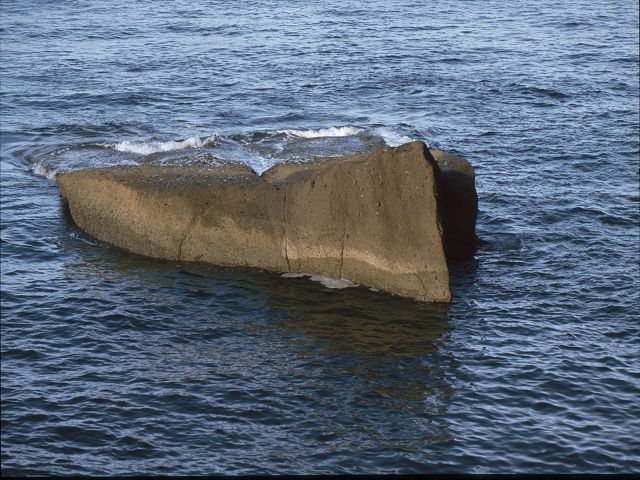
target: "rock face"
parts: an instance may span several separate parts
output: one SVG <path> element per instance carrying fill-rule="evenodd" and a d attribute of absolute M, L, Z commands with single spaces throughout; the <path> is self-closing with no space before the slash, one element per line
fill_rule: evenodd
<path fill-rule="evenodd" d="M 57 175 L 60 191 L 76 224 L 95 237 L 135 253 L 163 259 L 206 262 L 223 266 L 253 267 L 279 272 L 305 272 L 345 279 L 392 293 L 425 301 L 450 302 L 448 270 L 445 254 L 462 257 L 473 240 L 477 202 L 473 180 L 473 171 L 466 160 L 441 153 L 447 160 L 446 168 L 440 168 L 423 142 L 412 142 L 396 148 L 386 148 L 367 153 L 315 160 L 302 164 L 278 164 L 258 177 L 249 167 L 234 165 L 215 168 L 144 166 L 92 169 Z M 462 218 L 448 218 L 460 214 Z"/>
<path fill-rule="evenodd" d="M 478 200 L 475 185 L 475 173 L 468 161 L 462 157 L 440 150 L 432 150 L 431 153 L 438 165 L 441 173 L 438 191 L 440 196 L 441 218 L 443 225 L 444 234 L 445 254 L 449 260 L 456 260 L 466 258 L 472 255 L 475 249 L 475 230 L 478 208 Z"/>

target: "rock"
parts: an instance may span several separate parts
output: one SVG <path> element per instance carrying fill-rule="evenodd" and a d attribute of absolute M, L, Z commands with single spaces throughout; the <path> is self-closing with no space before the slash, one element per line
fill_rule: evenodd
<path fill-rule="evenodd" d="M 475 249 L 476 240 L 475 231 L 478 207 L 478 200 L 475 185 L 475 174 L 473 168 L 467 160 L 460 156 L 440 150 L 432 150 L 431 153 L 438 164 L 441 173 L 438 191 L 440 197 L 441 217 L 443 225 L 445 252 L 448 260 L 456 260 L 466 258 L 472 255 Z"/>
<path fill-rule="evenodd" d="M 223 266 L 259 268 L 279 272 L 306 272 L 344 279 L 406 297 L 435 302 L 450 302 L 448 271 L 440 219 L 441 215 L 464 210 L 457 195 L 469 184 L 457 180 L 463 165 L 460 161 L 442 173 L 423 142 L 412 142 L 396 148 L 384 148 L 369 153 L 317 159 L 301 164 L 279 164 L 259 176 L 247 167 L 236 165 L 220 167 L 173 167 L 154 165 L 110 167 L 59 174 L 57 179 L 62 197 L 67 203 L 74 222 L 93 236 L 135 253 L 163 259 L 205 262 Z M 468 232 L 469 215 L 464 221 L 445 220 L 442 224 L 456 232 Z M 451 251 L 465 244 L 446 232 L 444 238 L 451 238 Z M 439 206 L 439 195 L 452 203 Z"/>

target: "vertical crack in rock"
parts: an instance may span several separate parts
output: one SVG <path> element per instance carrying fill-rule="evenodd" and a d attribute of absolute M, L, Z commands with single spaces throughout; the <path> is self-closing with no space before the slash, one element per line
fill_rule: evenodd
<path fill-rule="evenodd" d="M 343 197 L 343 207 L 342 211 L 343 215 L 342 216 L 343 220 L 342 225 L 342 231 L 341 250 L 339 268 L 339 273 L 338 278 L 342 279 L 342 274 L 344 258 L 345 237 L 346 235 L 346 205 L 344 205 L 346 202 Z"/>
<path fill-rule="evenodd" d="M 436 207 L 436 222 L 437 228 L 442 238 L 444 239 L 444 230 L 442 222 L 444 214 L 442 202 L 442 199 L 438 190 L 438 186 L 440 183 L 441 173 L 438 164 L 434 161 L 432 164 L 432 170 L 434 178 L 432 189 L 434 197 L 436 200 L 437 209 Z"/>
<path fill-rule="evenodd" d="M 422 287 L 422 294 L 426 294 L 427 290 L 426 286 L 422 278 L 419 273 L 415 273 L 417 274 L 414 274 L 417 279 Z"/>
<path fill-rule="evenodd" d="M 183 260 L 182 255 L 182 251 L 183 247 L 187 240 L 205 216 L 208 211 L 214 206 L 210 205 L 204 208 L 199 214 L 194 214 L 191 221 L 186 229 L 185 234 L 180 243 L 178 249 L 178 260 Z"/>
<path fill-rule="evenodd" d="M 185 243 L 187 239 L 191 234 L 199 222 L 200 220 L 200 216 L 195 215 L 186 229 L 185 234 L 180 243 L 178 249 L 178 260 L 182 260 L 182 250 Z"/>
<path fill-rule="evenodd" d="M 287 195 L 286 190 L 284 190 L 283 203 L 283 212 L 284 234 L 284 251 L 287 267 L 288 272 L 291 272 L 291 268 L 288 253 L 288 247 L 287 224 Z"/>

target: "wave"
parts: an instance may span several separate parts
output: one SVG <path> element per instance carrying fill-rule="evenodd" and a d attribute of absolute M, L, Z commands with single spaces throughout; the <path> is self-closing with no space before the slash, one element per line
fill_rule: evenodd
<path fill-rule="evenodd" d="M 364 128 L 347 126 L 341 127 L 332 127 L 314 130 L 313 129 L 307 130 L 290 129 L 278 130 L 277 133 L 285 134 L 291 136 L 306 138 L 336 137 L 352 136 L 357 135 L 365 130 Z"/>
<path fill-rule="evenodd" d="M 208 137 L 202 138 L 194 136 L 180 141 L 172 141 L 160 142 L 156 141 L 148 142 L 139 142 L 123 141 L 118 143 L 108 144 L 103 144 L 100 146 L 113 149 L 120 152 L 144 155 L 148 155 L 161 152 L 167 152 L 181 150 L 191 148 L 199 148 L 216 143 L 219 139 L 218 134 L 213 134 Z"/>
<path fill-rule="evenodd" d="M 284 134 L 291 136 L 303 138 L 338 137 L 355 136 L 367 131 L 366 128 L 350 126 L 343 126 L 339 127 L 330 127 L 322 129 L 311 129 L 307 130 L 293 129 L 278 130 L 277 133 Z M 390 128 L 382 127 L 371 129 L 371 133 L 382 138 L 388 146 L 394 147 L 415 140 L 415 139 Z"/>
<path fill-rule="evenodd" d="M 565 99 L 571 96 L 568 94 L 552 88 L 548 88 L 532 86 L 523 85 L 515 83 L 509 84 L 515 87 L 520 92 L 527 95 L 532 95 L 539 96 L 548 97 L 556 99 Z"/>
<path fill-rule="evenodd" d="M 155 153 L 166 152 L 197 148 L 217 144 L 224 138 L 217 134 L 213 134 L 208 137 L 203 138 L 195 136 L 180 140 L 140 142 L 125 141 L 107 144 L 98 144 L 98 146 L 115 150 L 119 152 L 143 155 L 150 155 Z M 293 137 L 309 139 L 315 138 L 355 136 L 368 131 L 367 128 L 351 126 L 340 126 L 320 129 L 288 129 L 278 130 L 273 133 Z M 387 127 L 380 127 L 369 130 L 373 134 L 382 138 L 388 146 L 394 147 L 415 140 L 413 138 Z M 262 132 L 254 132 L 250 134 L 244 134 L 228 137 L 242 143 L 247 143 L 247 136 L 254 137 Z M 266 133 L 266 138 L 273 134 Z"/>
<path fill-rule="evenodd" d="M 394 130 L 384 127 L 380 127 L 373 130 L 373 134 L 374 133 L 382 138 L 387 145 L 391 147 L 395 147 L 415 140 L 415 138 L 410 137 Z"/>
<path fill-rule="evenodd" d="M 32 165 L 31 169 L 32 173 L 38 176 L 51 180 L 55 180 L 55 178 L 58 173 L 59 172 L 55 169 L 45 165 L 40 161 L 35 161 Z"/>
<path fill-rule="evenodd" d="M 141 161 L 211 162 L 214 155 L 217 160 L 235 162 L 247 164 L 259 174 L 277 163 L 285 161 L 303 161 L 314 156 L 333 156 L 385 146 L 395 147 L 422 137 L 418 130 L 407 130 L 405 126 L 351 126 L 330 127 L 318 129 L 295 129 L 239 132 L 226 135 L 217 132 L 207 136 L 192 136 L 182 139 L 163 141 L 159 140 L 137 141 L 117 139 L 111 143 L 86 143 L 33 149 L 27 156 L 28 166 L 36 175 L 53 180 L 59 171 L 76 170 L 80 168 L 104 166 L 118 164 L 137 164 Z M 328 142 L 310 142 L 306 140 L 326 137 L 336 139 Z M 140 158 L 165 152 L 162 158 Z M 205 151 L 198 151 L 203 147 L 211 147 Z"/>

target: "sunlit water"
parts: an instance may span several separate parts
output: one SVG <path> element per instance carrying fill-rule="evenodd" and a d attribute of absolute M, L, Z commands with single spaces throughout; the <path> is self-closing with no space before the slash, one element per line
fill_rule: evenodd
<path fill-rule="evenodd" d="M 2 308 L 2 469 L 5 474 L 512 472 L 638 472 L 640 468 L 640 326 L 638 143 L 638 2 L 412 2 L 408 0 L 312 2 L 66 2 L 24 1 L 1 2 Z M 360 287 L 335 290 L 308 279 L 145 259 L 97 242 L 78 230 L 63 211 L 54 179 L 56 172 L 91 166 L 147 162 L 210 163 L 242 160 L 259 172 L 279 161 L 365 150 L 418 138 L 435 147 L 463 153 L 475 166 L 480 203 L 478 251 L 472 260 L 451 265 L 452 302 L 450 309 L 404 300 Z"/>

